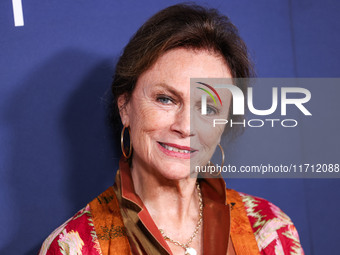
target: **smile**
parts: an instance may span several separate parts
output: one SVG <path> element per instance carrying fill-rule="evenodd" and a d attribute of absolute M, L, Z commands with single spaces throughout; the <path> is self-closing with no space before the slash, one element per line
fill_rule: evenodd
<path fill-rule="evenodd" d="M 190 154 L 197 151 L 189 147 L 177 145 L 175 144 L 164 143 L 158 142 L 162 151 L 169 155 L 174 156 L 179 156 L 181 155 L 185 157 L 190 157 Z"/>
<path fill-rule="evenodd" d="M 190 151 L 188 150 L 184 150 L 173 147 L 165 144 L 161 144 L 161 146 L 168 150 L 177 152 L 186 153 L 190 153 Z"/>

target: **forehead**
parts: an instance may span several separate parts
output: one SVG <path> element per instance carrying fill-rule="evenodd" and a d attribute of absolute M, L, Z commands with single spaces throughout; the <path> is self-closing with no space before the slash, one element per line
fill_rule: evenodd
<path fill-rule="evenodd" d="M 157 59 L 155 63 L 138 78 L 136 86 L 136 90 L 142 89 L 149 86 L 160 83 L 165 84 L 179 90 L 190 90 L 190 78 L 231 78 L 231 74 L 228 66 L 221 56 L 213 52 L 206 50 L 193 50 L 180 48 L 176 48 L 167 52 Z"/>

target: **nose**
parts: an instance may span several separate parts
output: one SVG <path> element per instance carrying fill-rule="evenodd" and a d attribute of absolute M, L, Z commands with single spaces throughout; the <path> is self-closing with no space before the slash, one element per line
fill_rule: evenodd
<path fill-rule="evenodd" d="M 175 114 L 173 122 L 171 126 L 171 130 L 179 135 L 184 138 L 187 137 L 193 136 L 194 135 L 192 129 L 191 131 L 190 107 L 188 106 L 184 107 L 183 107 Z"/>

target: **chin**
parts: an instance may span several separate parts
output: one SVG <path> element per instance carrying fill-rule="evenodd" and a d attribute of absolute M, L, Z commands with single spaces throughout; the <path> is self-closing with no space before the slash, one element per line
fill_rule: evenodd
<path fill-rule="evenodd" d="M 172 165 L 168 167 L 164 164 L 159 172 L 165 179 L 172 180 L 179 180 L 187 178 L 190 176 L 190 167 L 186 166 L 188 165 L 183 166 L 183 164 L 170 164 Z"/>

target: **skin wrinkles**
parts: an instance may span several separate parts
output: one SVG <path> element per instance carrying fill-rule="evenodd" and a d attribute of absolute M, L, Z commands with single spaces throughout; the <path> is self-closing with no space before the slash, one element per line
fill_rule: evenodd
<path fill-rule="evenodd" d="M 137 81 L 136 86 L 129 101 L 126 104 L 124 95 L 117 100 L 123 125 L 130 127 L 133 147 L 132 174 L 135 190 L 142 200 L 156 224 L 160 228 L 164 229 L 167 234 L 174 239 L 184 243 L 189 239 L 195 229 L 198 218 L 198 195 L 196 189 L 196 179 L 190 177 L 190 160 L 196 164 L 205 165 L 213 154 L 224 129 L 223 125 L 212 129 L 212 118 L 226 118 L 230 107 L 215 105 L 211 101 L 207 103 L 217 109 L 217 113 L 205 116 L 200 115 L 200 99 L 203 92 L 195 89 L 190 102 L 190 78 L 202 77 L 207 78 L 231 78 L 229 68 L 221 57 L 207 50 L 190 50 L 178 48 L 167 52 L 158 59 L 153 66 L 142 74 Z M 190 154 L 190 159 L 185 157 L 180 153 L 164 153 L 164 149 L 159 143 L 190 147 L 194 152 Z M 202 249 L 201 234 L 202 236 L 202 226 L 192 245 L 200 255 Z M 219 90 L 223 102 L 230 102 L 231 95 L 225 90 Z M 183 254 L 183 248 L 168 243 L 174 254 Z"/>

